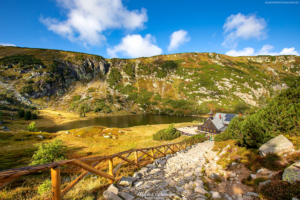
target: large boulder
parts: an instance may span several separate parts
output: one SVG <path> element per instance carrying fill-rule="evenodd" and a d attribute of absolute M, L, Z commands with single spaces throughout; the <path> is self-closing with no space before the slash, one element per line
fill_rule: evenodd
<path fill-rule="evenodd" d="M 290 166 L 285 169 L 282 177 L 283 181 L 287 181 L 291 183 L 293 183 L 297 181 L 300 181 L 300 161 L 297 162 Z"/>
<path fill-rule="evenodd" d="M 280 135 L 270 140 L 264 144 L 259 148 L 259 151 L 260 155 L 265 156 L 268 154 L 273 153 L 271 154 L 276 154 L 280 155 L 292 151 L 293 147 L 292 141 L 291 143 L 287 138 L 282 135 Z"/>

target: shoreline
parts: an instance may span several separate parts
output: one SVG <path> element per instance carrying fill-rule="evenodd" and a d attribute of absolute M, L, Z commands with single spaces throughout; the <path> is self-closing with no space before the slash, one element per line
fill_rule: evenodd
<path fill-rule="evenodd" d="M 146 113 L 134 114 L 123 113 L 113 114 L 105 114 L 97 115 L 93 112 L 91 116 L 89 112 L 87 117 L 80 117 L 78 114 L 70 113 L 63 111 L 43 110 L 39 110 L 42 114 L 39 115 L 43 118 L 41 118 L 36 121 L 42 120 L 38 123 L 36 127 L 39 128 L 51 128 L 51 127 L 67 125 L 68 123 L 84 121 L 103 117 L 114 117 L 125 116 L 144 115 L 161 115 L 159 114 L 150 114 Z M 184 115 L 180 117 L 200 117 L 207 118 L 207 115 Z M 50 120 L 52 116 L 55 116 L 56 120 L 50 121 L 52 120 Z M 48 119 L 47 123 L 43 123 L 44 120 L 47 120 L 48 117 Z M 169 116 L 178 116 L 176 115 L 166 115 Z M 40 124 L 42 123 L 43 125 Z"/>

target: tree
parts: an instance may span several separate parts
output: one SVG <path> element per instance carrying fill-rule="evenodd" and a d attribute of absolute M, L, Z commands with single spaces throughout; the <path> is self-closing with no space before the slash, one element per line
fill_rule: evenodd
<path fill-rule="evenodd" d="M 25 113 L 24 109 L 22 109 L 18 111 L 18 117 L 20 118 L 24 117 Z"/>
<path fill-rule="evenodd" d="M 83 113 L 83 117 L 85 117 L 85 113 L 91 110 L 90 109 L 90 108 L 87 103 L 82 103 L 84 104 L 81 104 L 78 110 L 80 114 L 81 117 Z"/>
<path fill-rule="evenodd" d="M 30 166 L 35 165 L 48 163 L 65 159 L 65 147 L 62 142 L 61 140 L 54 140 L 53 142 L 47 143 L 36 144 L 34 145 L 38 147 L 38 149 L 34 154 L 31 161 Z"/>
<path fill-rule="evenodd" d="M 37 123 L 34 122 L 30 123 L 27 127 L 28 131 L 33 132 L 31 131 L 36 131 L 36 124 Z"/>
<path fill-rule="evenodd" d="M 30 120 L 31 118 L 31 111 L 29 110 L 25 112 L 25 120 Z"/>

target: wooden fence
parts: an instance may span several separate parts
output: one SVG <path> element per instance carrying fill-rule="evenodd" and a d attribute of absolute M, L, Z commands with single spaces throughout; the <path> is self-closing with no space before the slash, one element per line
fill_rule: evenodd
<path fill-rule="evenodd" d="M 186 149 L 186 147 L 190 146 L 203 141 L 202 139 L 196 139 L 153 147 L 139 149 L 135 149 L 127 151 L 117 153 L 112 155 L 106 156 L 91 157 L 61 161 L 39 165 L 13 169 L 4 170 L 0 171 L 0 188 L 1 188 L 21 176 L 30 174 L 36 172 L 51 169 L 52 199 L 55 200 L 59 200 L 82 179 L 90 172 L 108 179 L 111 183 L 116 180 L 116 172 L 121 168 L 122 164 L 126 162 L 132 165 L 136 166 L 136 168 L 140 167 L 139 163 L 145 155 L 149 156 L 153 161 L 157 158 L 156 154 L 160 154 L 165 157 L 169 153 L 174 153 L 181 150 Z M 60 167 L 70 165 L 77 166 L 85 170 L 82 174 L 75 179 L 70 185 L 61 190 L 61 186 Z M 99 170 L 95 168 L 99 163 L 108 161 L 108 173 Z M 122 160 L 114 169 L 114 158 L 119 158 Z M 127 158 L 134 153 L 134 161 Z M 86 163 L 93 163 L 90 165 Z"/>

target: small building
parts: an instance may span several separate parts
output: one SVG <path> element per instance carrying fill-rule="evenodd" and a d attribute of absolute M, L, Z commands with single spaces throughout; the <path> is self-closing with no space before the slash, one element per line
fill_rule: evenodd
<path fill-rule="evenodd" d="M 234 114 L 218 113 L 216 113 L 214 117 L 212 111 L 212 109 L 209 114 L 209 118 L 203 124 L 198 126 L 198 130 L 204 132 L 217 134 L 223 132 L 228 126 L 232 118 L 233 118 L 238 115 Z"/>

